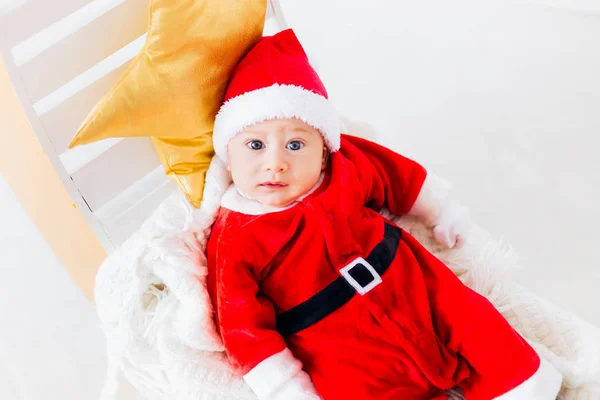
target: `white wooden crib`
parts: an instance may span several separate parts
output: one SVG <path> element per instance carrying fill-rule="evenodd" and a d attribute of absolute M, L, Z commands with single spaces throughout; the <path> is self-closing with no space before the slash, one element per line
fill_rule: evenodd
<path fill-rule="evenodd" d="M 178 187 L 165 175 L 149 138 L 110 139 L 68 150 L 67 146 L 82 122 L 97 102 L 114 84 L 144 44 L 147 29 L 149 0 L 14 0 L 0 4 L 0 49 L 15 90 L 39 141 L 71 197 L 107 251 L 111 251 L 129 237 L 156 208 L 161 201 Z M 277 0 L 269 0 L 264 34 L 272 34 L 287 27 Z"/>

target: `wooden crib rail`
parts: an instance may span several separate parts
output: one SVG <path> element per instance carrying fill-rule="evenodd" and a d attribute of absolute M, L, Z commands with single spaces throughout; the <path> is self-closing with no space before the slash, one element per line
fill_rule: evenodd
<path fill-rule="evenodd" d="M 126 239 L 176 186 L 164 174 L 149 138 L 110 139 L 68 150 L 68 144 L 82 122 L 94 106 L 115 83 L 144 44 L 148 20 L 148 0 L 13 0 L 8 7 L 0 8 L 0 51 L 18 98 L 39 141 L 64 185 L 105 248 L 109 251 Z M 265 33 L 271 34 L 287 27 L 277 0 L 269 0 Z"/>

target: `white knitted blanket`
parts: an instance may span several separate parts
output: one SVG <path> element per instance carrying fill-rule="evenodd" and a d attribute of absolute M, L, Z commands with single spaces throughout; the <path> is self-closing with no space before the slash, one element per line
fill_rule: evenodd
<path fill-rule="evenodd" d="M 96 278 L 95 297 L 98 313 L 106 336 L 109 368 L 101 400 L 114 399 L 118 389 L 118 378 L 122 372 L 143 397 L 149 399 L 188 400 L 256 399 L 243 380 L 232 373 L 212 319 L 210 302 L 205 283 L 207 270 L 204 248 L 223 193 L 229 184 L 229 176 L 216 157 L 208 173 L 203 203 L 200 209 L 194 209 L 182 195 L 177 193 L 166 199 L 149 220 L 119 249 L 110 255 L 101 267 Z M 482 229 L 475 226 L 469 242 L 460 250 L 441 250 L 434 245 L 426 228 L 417 221 L 407 218 L 395 219 L 400 226 L 410 232 L 454 271 L 464 283 L 489 299 L 516 329 L 549 361 L 564 375 L 560 399 L 600 400 L 600 384 L 593 380 L 600 367 L 600 333 L 576 317 L 541 299 L 511 281 L 506 274 L 518 266 L 512 251 L 500 241 L 493 239 Z"/>

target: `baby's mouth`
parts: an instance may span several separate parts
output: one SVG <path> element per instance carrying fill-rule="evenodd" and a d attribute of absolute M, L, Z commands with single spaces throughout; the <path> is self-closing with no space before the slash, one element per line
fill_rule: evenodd
<path fill-rule="evenodd" d="M 285 183 L 281 182 L 265 182 L 260 185 L 262 187 L 264 187 L 270 189 L 278 189 L 283 188 L 289 186 Z"/>

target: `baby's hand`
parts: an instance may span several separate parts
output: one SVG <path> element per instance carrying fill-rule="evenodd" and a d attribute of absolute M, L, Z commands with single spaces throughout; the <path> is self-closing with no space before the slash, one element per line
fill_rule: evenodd
<path fill-rule="evenodd" d="M 440 244 L 448 248 L 461 247 L 467 239 L 470 232 L 471 226 L 470 214 L 468 209 L 456 202 L 449 200 L 441 210 L 437 217 L 433 222 L 433 234 L 436 241 Z"/>

